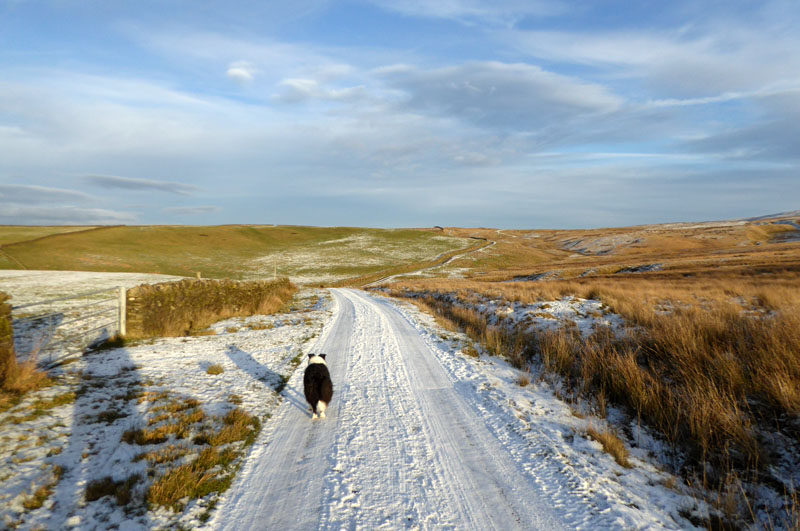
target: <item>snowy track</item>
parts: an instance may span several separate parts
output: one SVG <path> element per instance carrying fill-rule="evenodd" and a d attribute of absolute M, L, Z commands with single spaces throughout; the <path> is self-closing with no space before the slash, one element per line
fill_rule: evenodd
<path fill-rule="evenodd" d="M 313 350 L 327 353 L 335 391 L 327 420 L 312 421 L 302 394 L 302 370 L 296 371 L 285 391 L 287 398 L 260 438 L 235 484 L 226 496 L 212 526 L 218 529 L 352 529 L 361 528 L 556 529 L 565 527 L 538 486 L 518 465 L 454 388 L 453 383 L 417 331 L 394 306 L 357 291 L 335 290 L 336 316 Z"/>

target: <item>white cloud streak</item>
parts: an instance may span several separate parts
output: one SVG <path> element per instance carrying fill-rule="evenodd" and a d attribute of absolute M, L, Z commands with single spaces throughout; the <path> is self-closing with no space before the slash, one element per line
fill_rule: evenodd
<path fill-rule="evenodd" d="M 186 215 L 199 215 L 219 212 L 221 208 L 214 206 L 183 206 L 181 207 L 167 207 L 162 210 L 164 213 Z"/>
<path fill-rule="evenodd" d="M 148 191 L 152 190 L 182 195 L 190 195 L 200 190 L 196 186 L 183 183 L 166 181 L 161 181 L 146 179 L 121 177 L 117 176 L 95 175 L 88 175 L 84 179 L 93 185 L 105 188 L 112 188 L 139 191 Z"/>

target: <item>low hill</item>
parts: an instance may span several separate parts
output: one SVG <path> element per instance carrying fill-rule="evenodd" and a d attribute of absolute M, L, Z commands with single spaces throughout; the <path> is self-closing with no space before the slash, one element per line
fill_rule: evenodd
<path fill-rule="evenodd" d="M 134 272 L 192 276 L 201 271 L 202 277 L 244 279 L 273 277 L 276 266 L 278 275 L 286 275 L 298 282 L 327 282 L 370 274 L 392 267 L 428 262 L 440 256 L 460 250 L 474 242 L 464 237 L 443 235 L 440 230 L 404 229 L 327 228 L 292 226 L 120 226 L 87 228 L 31 227 L 0 227 L 0 242 L 7 242 L 0 247 L 0 269 L 19 269 Z"/>

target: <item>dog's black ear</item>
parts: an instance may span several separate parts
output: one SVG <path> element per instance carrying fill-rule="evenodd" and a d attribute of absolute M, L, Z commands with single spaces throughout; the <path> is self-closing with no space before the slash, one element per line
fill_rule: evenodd
<path fill-rule="evenodd" d="M 313 357 L 316 354 L 310 353 L 309 352 L 308 357 L 309 359 Z"/>
<path fill-rule="evenodd" d="M 324 361 L 326 357 L 326 354 L 319 354 L 320 358 L 321 357 Z"/>

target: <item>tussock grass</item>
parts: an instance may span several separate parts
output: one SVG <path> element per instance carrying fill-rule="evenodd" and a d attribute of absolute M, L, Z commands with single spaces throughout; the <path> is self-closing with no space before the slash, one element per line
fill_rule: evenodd
<path fill-rule="evenodd" d="M 29 498 L 25 499 L 22 504 L 25 509 L 30 511 L 42 507 L 47 500 L 52 494 L 55 487 L 61 479 L 63 475 L 63 468 L 55 464 L 51 472 L 51 480 L 47 483 L 38 487 Z"/>
<path fill-rule="evenodd" d="M 611 455 L 619 465 L 625 468 L 633 468 L 629 460 L 629 454 L 624 442 L 620 438 L 617 434 L 609 430 L 599 431 L 592 426 L 589 426 L 586 431 L 587 436 L 601 444 L 605 452 Z"/>
<path fill-rule="evenodd" d="M 133 489 L 142 479 L 141 475 L 136 474 L 122 480 L 115 480 L 110 476 L 90 481 L 86 486 L 84 495 L 87 502 L 98 500 L 106 496 L 112 496 L 118 505 L 123 506 L 127 505 L 133 500 Z"/>
<path fill-rule="evenodd" d="M 165 442 L 172 437 L 179 439 L 187 439 L 193 431 L 195 425 L 203 421 L 205 417 L 203 410 L 199 408 L 199 404 L 195 399 L 178 400 L 170 399 L 166 404 L 152 408 L 150 413 L 155 414 L 148 421 L 148 426 L 140 428 L 126 430 L 122 436 L 122 441 L 131 444 L 135 444 L 140 446 L 158 444 Z"/>
<path fill-rule="evenodd" d="M 171 445 L 136 455 L 135 461 L 145 460 L 152 465 L 156 465 L 160 464 L 169 463 L 182 458 L 190 452 L 190 448 L 185 445 L 179 445 L 171 444 Z"/>
<path fill-rule="evenodd" d="M 144 426 L 126 431 L 122 436 L 122 441 L 134 445 L 145 446 L 133 461 L 146 461 L 148 468 L 148 485 L 143 485 L 134 492 L 134 484 L 128 484 L 108 478 L 97 481 L 87 487 L 87 501 L 109 495 L 117 497 L 132 496 L 135 501 L 181 510 L 186 501 L 226 490 L 230 484 L 241 457 L 243 448 L 253 443 L 261 428 L 260 419 L 239 408 L 235 408 L 222 417 L 206 416 L 196 398 L 176 397 L 167 392 L 151 392 L 140 397 L 140 403 L 148 402 L 148 420 Z"/>
<path fill-rule="evenodd" d="M 212 447 L 206 449 L 191 463 L 172 468 L 154 482 L 147 491 L 147 500 L 150 504 L 168 507 L 174 510 L 182 509 L 182 500 L 202 497 L 214 492 L 223 492 L 229 487 L 232 479 L 231 475 L 221 474 L 218 468 L 225 469 L 239 454 L 230 448 L 221 451 Z"/>
<path fill-rule="evenodd" d="M 237 407 L 222 418 L 223 427 L 214 433 L 204 433 L 194 439 L 194 443 L 208 445 L 193 461 L 169 469 L 155 480 L 148 490 L 147 501 L 152 504 L 169 507 L 175 510 L 180 508 L 184 499 L 192 499 L 205 496 L 213 492 L 222 492 L 229 487 L 233 476 L 231 465 L 240 456 L 240 452 L 232 443 L 241 443 L 245 446 L 252 444 L 261 428 L 258 418 Z M 169 447 L 159 453 L 145 454 L 144 458 L 152 462 L 168 462 L 186 455 L 181 447 Z"/>
<path fill-rule="evenodd" d="M 246 282 L 203 280 L 187 280 L 183 281 L 140 286 L 128 291 L 128 331 L 130 337 L 182 336 L 203 329 L 215 322 L 232 317 L 274 313 L 292 298 L 297 289 L 287 278 L 271 282 L 258 281 Z"/>
<path fill-rule="evenodd" d="M 236 408 L 227 414 L 223 419 L 224 425 L 222 429 L 212 436 L 209 440 L 212 446 L 219 446 L 238 441 L 244 441 L 245 445 L 248 446 L 253 443 L 261 427 L 259 419 L 239 408 Z"/>
<path fill-rule="evenodd" d="M 213 364 L 208 367 L 206 371 L 208 375 L 218 375 L 223 373 L 224 372 L 224 368 L 219 364 Z"/>

